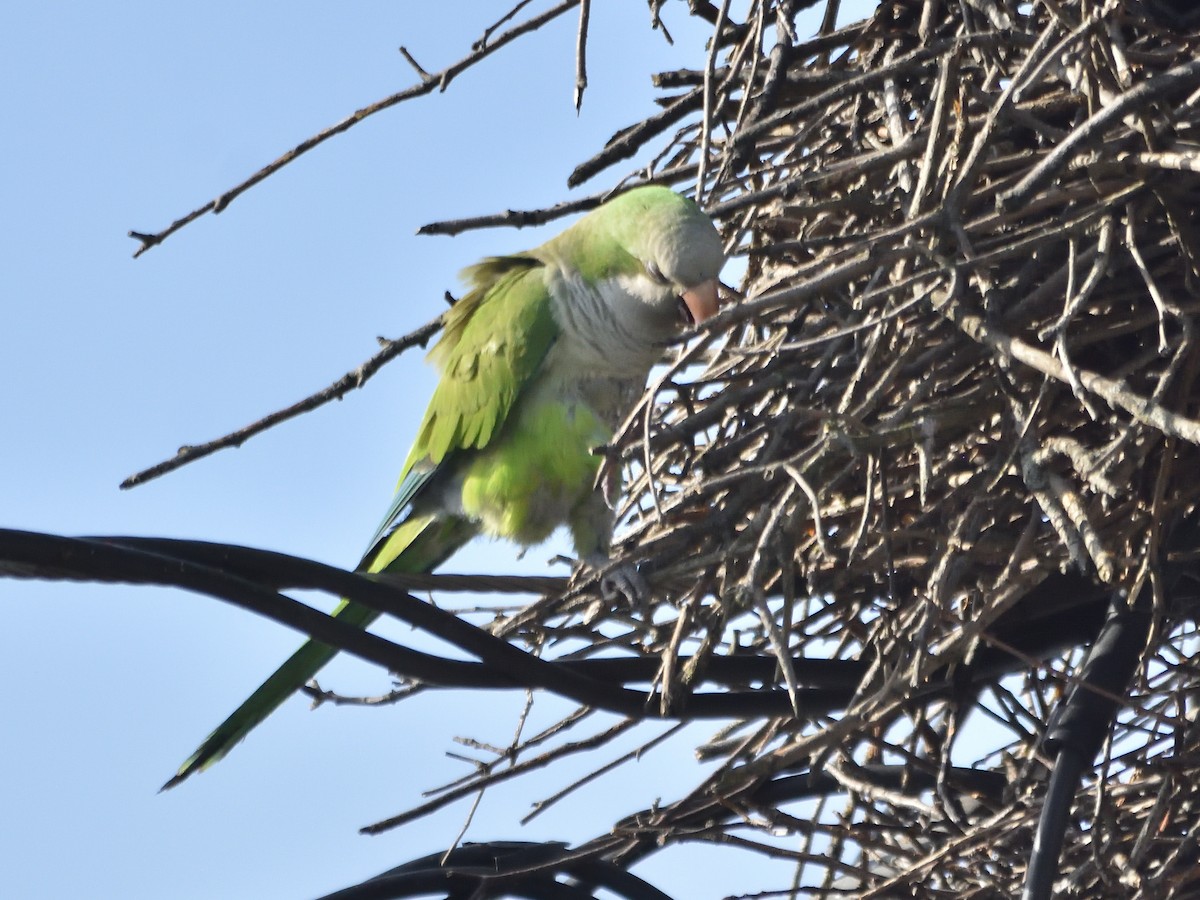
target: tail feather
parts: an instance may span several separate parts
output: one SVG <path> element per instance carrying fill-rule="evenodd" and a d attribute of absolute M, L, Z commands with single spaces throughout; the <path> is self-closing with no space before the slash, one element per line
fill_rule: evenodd
<path fill-rule="evenodd" d="M 310 639 L 304 644 L 210 734 L 161 790 L 173 788 L 195 772 L 203 771 L 221 759 L 290 696 L 315 676 L 339 651 L 325 644 Z M 388 571 L 416 573 L 429 572 L 439 565 L 476 534 L 477 528 L 465 519 L 433 513 L 413 517 L 399 526 L 371 556 L 365 571 L 376 572 Z M 344 599 L 333 612 L 334 616 L 345 623 L 365 629 L 379 616 L 378 612 Z"/>

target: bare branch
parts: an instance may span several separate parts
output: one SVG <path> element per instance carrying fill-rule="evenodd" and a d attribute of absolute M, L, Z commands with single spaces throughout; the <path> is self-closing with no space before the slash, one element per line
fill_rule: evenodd
<path fill-rule="evenodd" d="M 471 53 L 433 75 L 422 75 L 420 83 L 358 110 L 340 122 L 321 131 L 299 144 L 237 185 L 200 207 L 177 219 L 164 229 L 157 232 L 130 231 L 129 235 L 141 244 L 133 255 L 138 257 L 202 215 L 221 212 L 240 195 L 304 154 L 329 139 L 346 131 L 375 114 L 404 102 L 437 90 L 444 91 L 455 77 L 521 36 L 535 30 L 577 5 L 581 0 L 564 0 L 550 9 L 512 28 L 491 41 L 488 34 L 474 46 Z M 406 51 L 402 51 L 419 72 L 424 72 L 411 60 Z M 511 12 L 510 16 L 522 7 L 521 3 Z"/>
<path fill-rule="evenodd" d="M 123 489 L 130 489 L 225 448 L 238 447 L 248 439 L 276 425 L 326 404 L 362 387 L 384 365 L 414 346 L 424 346 L 441 327 L 442 321 L 440 317 L 407 335 L 396 340 L 380 338 L 383 349 L 361 365 L 322 390 L 222 437 L 197 445 L 185 445 L 179 448 L 176 455 L 128 477 L 119 485 Z"/>

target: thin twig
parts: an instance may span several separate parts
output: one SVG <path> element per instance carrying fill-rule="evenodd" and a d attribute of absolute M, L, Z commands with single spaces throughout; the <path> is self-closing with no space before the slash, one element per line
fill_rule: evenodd
<path fill-rule="evenodd" d="M 222 437 L 197 445 L 185 445 L 179 448 L 175 456 L 129 476 L 119 485 L 123 490 L 137 486 L 225 448 L 238 447 L 248 439 L 274 426 L 340 398 L 353 390 L 360 388 L 384 365 L 414 346 L 424 346 L 441 327 L 442 319 L 438 318 L 398 339 L 379 339 L 384 349 L 322 390 Z"/>
<path fill-rule="evenodd" d="M 588 84 L 586 54 L 590 13 L 590 0 L 579 0 L 580 14 L 576 40 L 576 68 L 574 92 L 574 107 L 577 114 L 580 112 L 584 93 Z"/>
<path fill-rule="evenodd" d="M 358 110 L 340 122 L 321 131 L 297 145 L 237 185 L 200 207 L 177 219 L 164 229 L 153 233 L 130 230 L 129 235 L 140 243 L 133 255 L 136 259 L 149 249 L 160 244 L 174 233 L 206 213 L 220 213 L 243 193 L 326 140 L 346 131 L 375 114 L 404 102 L 430 93 L 435 90 L 444 91 L 459 74 L 523 35 L 534 31 L 578 4 L 581 0 L 564 0 L 556 6 L 508 30 L 494 40 L 477 43 L 470 54 L 438 72 L 422 78 L 419 83 Z"/>

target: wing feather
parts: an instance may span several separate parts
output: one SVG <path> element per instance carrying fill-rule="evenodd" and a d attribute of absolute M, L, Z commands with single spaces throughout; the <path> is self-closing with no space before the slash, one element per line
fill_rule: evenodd
<path fill-rule="evenodd" d="M 522 389 L 538 369 L 559 331 L 553 318 L 543 264 L 529 255 L 488 259 L 463 273 L 473 288 L 448 312 L 444 335 L 428 356 L 443 371 L 418 432 L 408 465 L 424 459 L 437 466 L 454 451 L 485 448 L 498 434 Z"/>
<path fill-rule="evenodd" d="M 499 435 L 509 413 L 526 384 L 534 377 L 558 334 L 545 277 L 544 263 L 529 255 L 488 258 L 462 273 L 471 290 L 447 312 L 443 335 L 427 357 L 442 373 L 424 416 L 392 502 L 363 559 L 370 560 L 405 519 L 410 505 L 460 451 L 485 448 Z"/>

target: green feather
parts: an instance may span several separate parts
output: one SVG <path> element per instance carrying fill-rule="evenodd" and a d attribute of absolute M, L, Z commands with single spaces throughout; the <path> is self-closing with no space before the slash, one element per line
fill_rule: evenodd
<path fill-rule="evenodd" d="M 453 451 L 486 447 L 498 432 L 526 382 L 533 376 L 559 332 L 550 311 L 550 298 L 541 263 L 528 255 L 488 259 L 462 273 L 473 288 L 447 312 L 444 333 L 428 359 L 443 371 L 418 432 L 408 465 L 424 460 L 437 466 Z"/>

